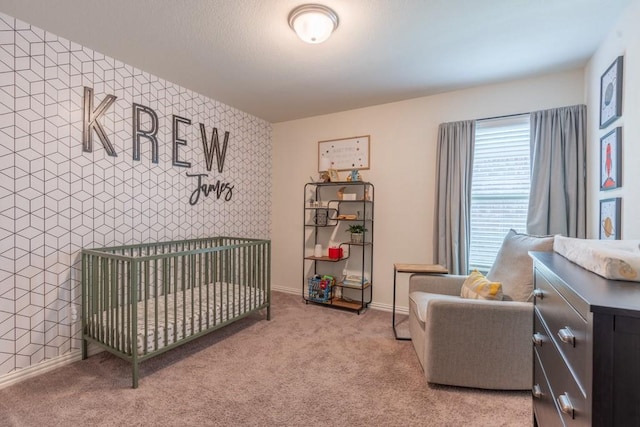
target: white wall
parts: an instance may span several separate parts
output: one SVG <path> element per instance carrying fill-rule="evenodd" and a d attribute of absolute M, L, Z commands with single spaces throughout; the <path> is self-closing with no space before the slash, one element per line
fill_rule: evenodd
<path fill-rule="evenodd" d="M 640 2 L 636 1 L 630 5 L 591 59 L 585 70 L 585 90 L 588 109 L 588 192 L 588 237 L 597 239 L 599 235 L 599 200 L 614 197 L 622 197 L 622 209 L 621 238 L 626 239 L 640 239 L 640 224 L 636 216 L 640 210 L 640 193 L 637 188 L 640 177 L 640 170 L 635 162 L 640 158 L 640 95 L 640 27 L 638 23 L 640 19 Z M 623 77 L 623 100 L 622 117 L 603 129 L 599 129 L 600 76 L 620 54 L 624 56 Z M 623 155 L 622 168 L 622 188 L 603 192 L 599 190 L 599 146 L 601 137 L 618 126 L 622 126 L 622 151 Z"/>
<path fill-rule="evenodd" d="M 393 263 L 432 263 L 432 245 L 437 129 L 439 123 L 468 119 L 477 119 L 584 103 L 583 69 L 538 78 L 486 86 L 328 115 L 273 124 L 273 200 L 272 235 L 273 247 L 272 282 L 274 287 L 286 288 L 296 292 L 302 292 L 302 244 L 303 186 L 311 177 L 317 177 L 317 141 L 361 135 L 371 135 L 371 169 L 362 172 L 363 178 L 375 184 L 375 240 L 373 282 L 374 286 L 373 305 L 388 309 L 392 303 Z M 399 306 L 406 307 L 406 277 L 399 279 Z"/>

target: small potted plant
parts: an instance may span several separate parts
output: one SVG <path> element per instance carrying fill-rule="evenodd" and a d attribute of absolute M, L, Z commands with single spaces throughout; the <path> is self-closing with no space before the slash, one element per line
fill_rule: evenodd
<path fill-rule="evenodd" d="M 358 244 L 364 243 L 363 242 L 363 233 L 367 231 L 368 231 L 365 227 L 364 225 L 358 224 L 356 225 L 351 225 L 347 228 L 347 232 L 351 233 L 351 243 Z"/>

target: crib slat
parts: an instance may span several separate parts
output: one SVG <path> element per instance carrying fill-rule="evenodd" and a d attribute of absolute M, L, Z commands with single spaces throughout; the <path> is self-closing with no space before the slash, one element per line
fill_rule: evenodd
<path fill-rule="evenodd" d="M 130 265 L 131 283 L 131 304 L 129 304 L 131 315 L 131 320 L 130 324 L 131 330 L 131 352 L 133 384 L 133 388 L 138 388 L 138 376 L 139 372 L 138 367 L 137 329 L 137 315 L 138 287 L 139 262 L 134 260 Z"/>
<path fill-rule="evenodd" d="M 156 350 L 158 349 L 159 329 L 158 314 L 159 316 L 159 291 L 158 276 L 159 272 L 158 267 L 158 260 L 154 258 L 154 276 L 153 287 L 154 293 L 154 320 L 153 324 L 154 328 L 154 345 L 153 349 Z M 157 256 L 158 251 L 158 247 L 155 247 L 154 252 Z"/>
<path fill-rule="evenodd" d="M 170 291 L 170 276 L 171 278 L 170 269 L 170 259 L 164 258 L 162 259 L 163 271 L 163 279 L 164 313 L 164 346 L 168 346 L 168 323 L 169 325 L 168 318 L 168 298 Z"/>

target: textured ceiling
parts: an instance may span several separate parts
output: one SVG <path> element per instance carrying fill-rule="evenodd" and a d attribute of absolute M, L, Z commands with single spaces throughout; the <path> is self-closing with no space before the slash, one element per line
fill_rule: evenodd
<path fill-rule="evenodd" d="M 385 103 L 495 82 L 535 76 L 584 66 L 602 39 L 610 30 L 632 0 L 317 0 L 336 11 L 340 20 L 339 27 L 328 41 L 319 45 L 309 45 L 300 41 L 288 26 L 287 15 L 302 0 L 0 0 L 0 11 L 271 122 L 278 122 Z"/>

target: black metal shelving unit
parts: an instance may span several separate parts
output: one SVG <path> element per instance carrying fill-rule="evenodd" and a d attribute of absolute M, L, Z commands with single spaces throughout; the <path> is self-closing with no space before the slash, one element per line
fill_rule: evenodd
<path fill-rule="evenodd" d="M 303 215 L 304 230 L 303 235 L 303 278 L 302 295 L 305 303 L 313 303 L 357 312 L 359 314 L 372 302 L 373 276 L 374 186 L 369 182 L 359 181 L 347 182 L 305 183 L 304 192 L 305 205 Z M 349 234 L 344 233 L 347 227 L 356 224 L 364 225 L 367 230 L 362 234 L 362 243 L 352 243 Z M 312 285 L 319 282 L 313 277 L 334 276 L 335 282 L 318 293 Z M 327 251 L 331 243 L 336 247 L 341 248 L 345 255 L 339 258 L 329 258 Z M 323 253 L 321 257 L 314 256 L 315 244 L 323 245 Z M 344 280 L 343 271 L 348 271 L 348 280 Z"/>

